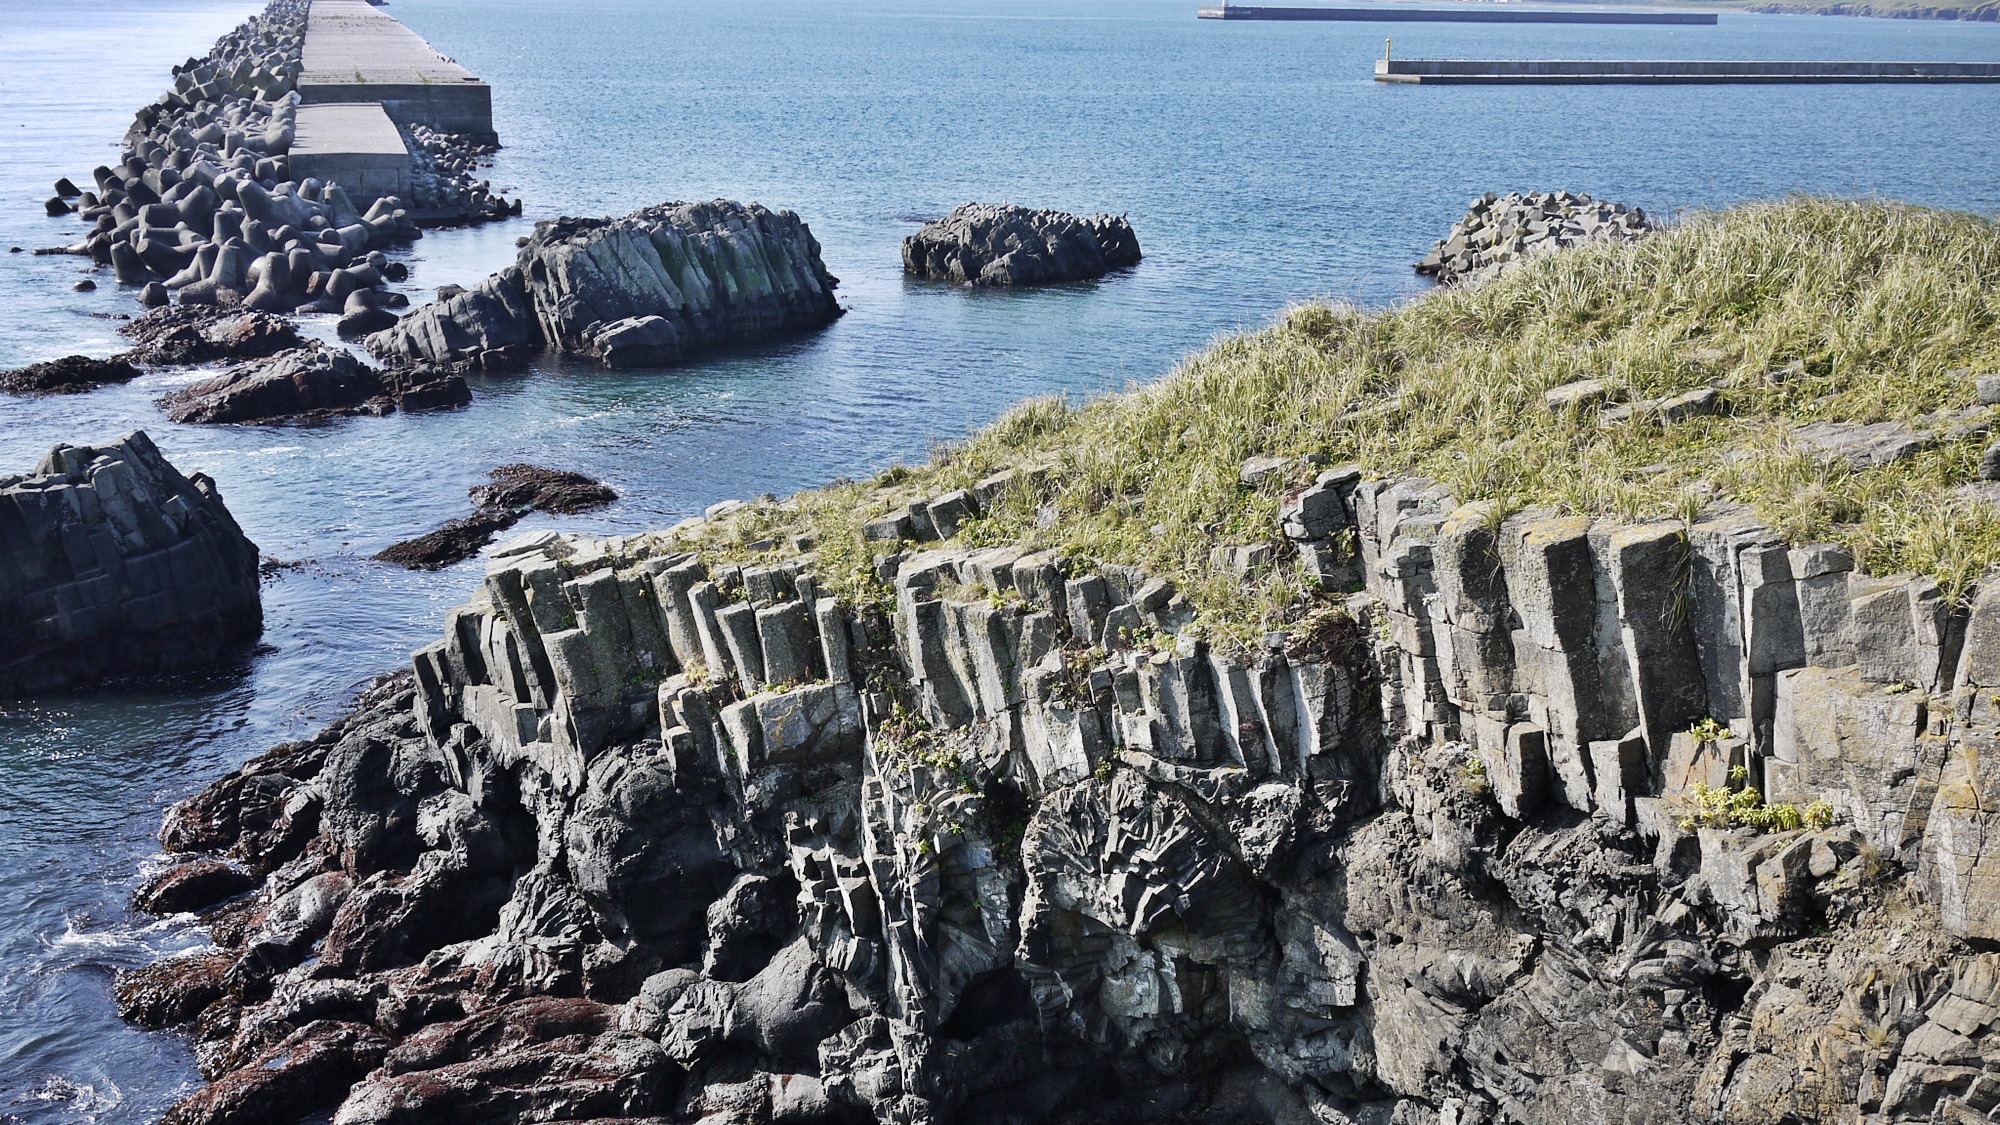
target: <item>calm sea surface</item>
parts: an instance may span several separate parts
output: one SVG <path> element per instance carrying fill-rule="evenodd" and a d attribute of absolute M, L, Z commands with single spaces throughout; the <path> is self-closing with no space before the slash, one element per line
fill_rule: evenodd
<path fill-rule="evenodd" d="M 323 724 L 366 679 L 401 662 L 479 582 L 479 563 L 417 576 L 365 561 L 380 548 L 465 511 L 465 491 L 495 465 L 523 459 L 605 478 L 623 498 L 601 513 L 525 524 L 608 532 L 664 525 L 722 498 L 787 491 L 913 458 L 1029 394 L 1101 392 L 1157 377 L 1217 334 L 1265 323 L 1288 303 L 1320 295 L 1384 303 L 1420 290 L 1408 267 L 1480 191 L 1570 187 L 1664 212 L 1799 191 L 1890 196 L 1989 212 L 2000 207 L 2000 87 L 1380 88 L 1368 79 L 1388 33 L 1402 56 L 2000 60 L 2000 25 L 1725 15 L 1717 28 L 1224 24 L 1194 20 L 1195 0 L 906 0 L 400 0 L 390 11 L 491 82 L 503 151 L 490 177 L 538 215 L 619 213 L 664 199 L 737 198 L 798 210 L 820 239 L 849 315 L 811 339 L 722 354 L 678 370 L 611 374 L 550 364 L 525 375 L 479 380 L 469 410 L 305 427 L 173 427 L 152 399 L 197 374 L 159 375 L 78 398 L 0 399 L 0 474 L 25 471 L 55 442 L 94 443 L 143 427 L 183 470 L 208 472 L 265 554 L 307 562 L 268 581 L 266 648 L 227 675 L 0 709 L 0 1122 L 149 1121 L 195 1081 L 186 1044 L 122 1027 L 107 995 L 113 970 L 203 940 L 185 921 L 133 919 L 123 903 L 156 850 L 161 808 L 269 744 Z M 0 0 L 0 249 L 74 242 L 81 226 L 40 213 L 51 182 L 109 160 L 133 110 L 164 87 L 168 69 L 256 9 L 222 0 Z M 1148 256 L 1138 269 L 1102 282 L 1025 294 L 977 293 L 901 279 L 897 243 L 921 221 L 969 198 L 1130 215 Z M 136 309 L 106 276 L 95 294 L 72 293 L 79 260 L 0 254 L 0 367 L 120 346 L 109 316 Z M 412 290 L 473 281 L 511 258 L 520 222 L 426 237 L 411 250 Z"/>

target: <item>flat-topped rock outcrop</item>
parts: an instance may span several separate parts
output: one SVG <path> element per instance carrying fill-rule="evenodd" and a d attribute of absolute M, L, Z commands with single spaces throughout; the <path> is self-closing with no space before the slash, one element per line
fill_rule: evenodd
<path fill-rule="evenodd" d="M 841 314 L 832 292 L 837 284 L 821 261 L 819 244 L 795 213 L 721 200 L 705 203 L 666 203 L 614 219 L 559 219 L 539 224 L 512 266 L 464 292 L 409 313 L 397 326 L 367 338 L 369 351 L 391 363 L 423 362 L 495 366 L 539 348 L 598 361 L 609 368 L 673 364 L 706 347 L 774 338 L 827 325 Z"/>
<path fill-rule="evenodd" d="M 1466 214 L 1415 268 L 1418 273 L 1435 278 L 1441 285 L 1476 284 L 1515 266 L 1534 255 L 1581 244 L 1600 241 L 1631 241 L 1653 229 L 1642 209 L 1594 199 L 1588 194 L 1559 191 L 1500 196 L 1491 192 L 1473 201 Z"/>
<path fill-rule="evenodd" d="M 906 274 L 982 286 L 1034 285 L 1099 278 L 1111 270 L 1136 265 L 1142 255 L 1131 226 L 1123 216 L 1103 214 L 1088 217 L 1009 205 L 966 203 L 954 209 L 947 217 L 930 223 L 903 241 L 902 252 Z"/>
<path fill-rule="evenodd" d="M 103 447 L 58 446 L 28 475 L 0 478 L 0 634 L 9 640 L 0 656 L 0 697 L 81 688 L 107 676 L 152 674 L 209 667 L 258 638 L 262 628 L 257 549 L 231 517 L 212 481 L 200 474 L 185 477 L 163 458 L 143 432 L 136 432 Z"/>

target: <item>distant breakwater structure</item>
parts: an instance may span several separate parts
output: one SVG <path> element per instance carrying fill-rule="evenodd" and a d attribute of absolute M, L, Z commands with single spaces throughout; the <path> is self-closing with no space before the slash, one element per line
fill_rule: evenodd
<path fill-rule="evenodd" d="M 244 305 L 264 312 L 344 311 L 348 292 L 375 289 L 402 271 L 379 252 L 420 236 L 420 226 L 471 223 L 517 214 L 521 208 L 472 178 L 480 158 L 495 146 L 488 87 L 400 24 L 360 0 L 276 0 L 226 36 L 204 57 L 175 66 L 173 86 L 135 114 L 120 162 L 93 170 L 91 191 L 62 178 L 45 207 L 50 216 L 76 213 L 93 228 L 81 242 L 43 252 L 77 254 L 112 269 L 119 284 L 137 288 L 144 305 Z"/>
<path fill-rule="evenodd" d="M 1375 80 L 1380 83 L 1418 85 L 1770 84 L 1865 84 L 2000 83 L 2000 62 L 1830 62 L 1800 61 L 1405 59 L 1381 58 L 1375 63 Z"/>
<path fill-rule="evenodd" d="M 1224 5 L 1198 8 L 1199 19 L 1265 21 L 1442 22 L 1479 23 L 1537 23 L 1712 26 L 1718 23 L 1716 13 L 1640 11 L 1577 11 L 1507 8 L 1477 5 L 1460 5 L 1448 8 L 1419 8 L 1396 5 L 1363 7 L 1289 7 Z"/>

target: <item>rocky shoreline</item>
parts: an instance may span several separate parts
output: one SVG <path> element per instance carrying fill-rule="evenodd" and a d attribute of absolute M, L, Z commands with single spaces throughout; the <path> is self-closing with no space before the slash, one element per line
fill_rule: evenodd
<path fill-rule="evenodd" d="M 502 548 L 477 599 L 449 615 L 444 636 L 317 738 L 279 747 L 170 811 L 161 839 L 173 852 L 224 856 L 263 889 L 209 908 L 218 949 L 127 974 L 120 1004 L 149 1025 L 189 1021 L 209 1084 L 168 1114 L 175 1125 L 288 1119 L 332 1110 L 336 1125 L 453 1120 L 785 1122 L 1254 1121 L 1534 1122 L 1816 1119 L 1816 1106 L 1851 1104 L 1886 1121 L 1936 1120 L 1983 1104 L 1972 1081 L 1998 1063 L 2000 900 L 1990 890 L 1989 812 L 1962 795 L 1986 787 L 2000 670 L 2000 589 L 1954 609 L 1927 580 L 1863 577 L 1837 549 L 1794 546 L 1727 510 L 1684 529 L 1460 505 L 1436 483 L 1267 458 L 1245 466 L 1242 486 L 1282 496 L 1285 551 L 1334 593 L 1249 650 L 1205 640 L 1173 585 L 1136 570 L 951 540 L 977 512 L 1063 487 L 1046 471 L 1008 473 L 871 520 L 882 595 L 860 604 L 827 595 L 812 551 L 707 565 L 689 548 L 759 513 L 754 504 L 667 532 L 609 541 L 556 537 Z M 1745 773 L 1774 802 L 1765 821 L 1707 804 Z M 239 888 L 203 859 L 188 878 Z"/>
<path fill-rule="evenodd" d="M 1472 201 L 1467 212 L 1414 268 L 1418 274 L 1434 278 L 1441 285 L 1477 285 L 1521 264 L 1536 255 L 1594 242 L 1631 241 L 1654 229 L 1643 210 L 1566 191 L 1515 193 L 1504 196 L 1490 192 Z"/>

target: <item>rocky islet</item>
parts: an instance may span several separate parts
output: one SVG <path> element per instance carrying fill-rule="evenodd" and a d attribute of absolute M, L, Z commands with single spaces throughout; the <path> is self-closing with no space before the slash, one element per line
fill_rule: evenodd
<path fill-rule="evenodd" d="M 468 289 L 414 311 L 394 327 L 367 338 L 367 349 L 390 364 L 429 363 L 488 369 L 509 367 L 540 349 L 589 359 L 609 368 L 675 364 L 698 350 L 814 329 L 833 322 L 841 313 L 833 292 L 838 283 L 821 261 L 819 244 L 796 213 L 724 200 L 701 203 L 665 203 L 613 219 L 565 218 L 538 223 L 511 266 Z"/>
<path fill-rule="evenodd" d="M 475 556 L 500 531 L 512 526 L 533 511 L 566 514 L 596 509 L 612 502 L 618 497 L 609 487 L 582 474 L 515 463 L 491 470 L 489 483 L 468 490 L 475 511 L 413 539 L 393 544 L 374 558 L 413 569 L 437 570 Z"/>
<path fill-rule="evenodd" d="M 906 274 L 979 286 L 1028 286 L 1100 278 L 1112 270 L 1136 265 L 1142 257 L 1137 240 L 1125 216 L 1105 214 L 1086 216 L 1005 204 L 960 204 L 947 217 L 928 223 L 904 241 L 901 249 Z"/>
<path fill-rule="evenodd" d="M 136 432 L 102 447 L 57 446 L 29 474 L 0 478 L 0 627 L 10 642 L 0 661 L 0 698 L 87 687 L 106 677 L 205 669 L 245 649 L 263 630 L 257 550 L 238 527 L 209 477 L 185 477 L 163 458 L 145 434 Z"/>

